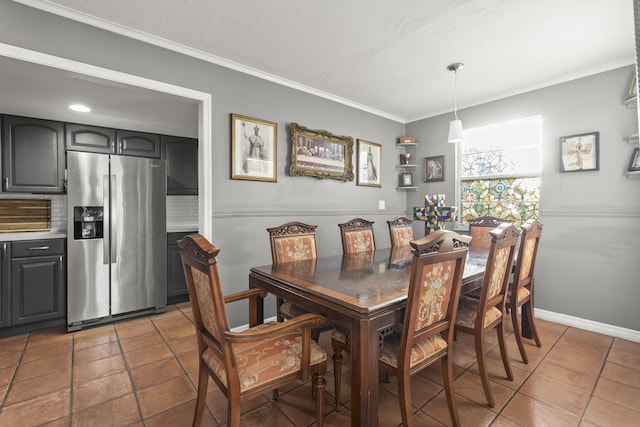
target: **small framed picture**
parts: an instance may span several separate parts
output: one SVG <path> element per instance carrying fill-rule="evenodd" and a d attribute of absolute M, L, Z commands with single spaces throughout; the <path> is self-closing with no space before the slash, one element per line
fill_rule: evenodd
<path fill-rule="evenodd" d="M 628 169 L 628 171 L 640 171 L 640 148 L 636 147 L 633 152 L 630 161 Z"/>
<path fill-rule="evenodd" d="M 381 152 L 382 148 L 381 144 L 370 142 L 364 140 L 358 139 L 357 164 L 357 185 L 364 186 L 381 187 Z"/>
<path fill-rule="evenodd" d="M 399 187 L 409 187 L 413 186 L 413 177 L 411 173 L 401 173 L 399 176 Z"/>
<path fill-rule="evenodd" d="M 565 136 L 560 138 L 560 151 L 561 157 L 560 168 L 560 172 L 574 172 L 594 170 L 599 170 L 599 132 L 588 133 Z"/>
<path fill-rule="evenodd" d="M 259 119 L 233 114 L 231 114 L 231 179 L 277 182 L 277 123 Z"/>
<path fill-rule="evenodd" d="M 424 160 L 424 182 L 436 182 L 445 180 L 444 169 L 444 154 L 439 156 L 427 157 Z"/>

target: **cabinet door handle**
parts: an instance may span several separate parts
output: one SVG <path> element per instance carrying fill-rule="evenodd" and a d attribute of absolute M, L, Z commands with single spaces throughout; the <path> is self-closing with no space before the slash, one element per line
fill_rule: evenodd
<path fill-rule="evenodd" d="M 61 256 L 63 255 L 59 256 L 60 265 L 59 268 L 60 271 L 63 271 L 63 256 Z"/>
<path fill-rule="evenodd" d="M 8 190 L 9 184 L 9 182 L 8 177 L 6 177 L 4 178 L 5 190 Z"/>
<path fill-rule="evenodd" d="M 31 247 L 27 249 L 31 251 L 38 250 L 47 250 L 51 247 L 47 246 L 38 246 L 36 247 Z"/>

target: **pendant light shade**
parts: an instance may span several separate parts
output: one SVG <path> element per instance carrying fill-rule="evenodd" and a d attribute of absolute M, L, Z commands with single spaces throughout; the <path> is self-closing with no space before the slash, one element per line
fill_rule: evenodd
<path fill-rule="evenodd" d="M 454 71 L 455 78 L 454 95 L 454 114 L 455 120 L 451 121 L 449 130 L 448 139 L 448 143 L 453 143 L 462 142 L 464 138 L 462 123 L 458 118 L 457 113 L 457 71 L 463 68 L 464 64 L 462 63 L 455 63 L 448 66 L 447 69 L 450 71 Z"/>

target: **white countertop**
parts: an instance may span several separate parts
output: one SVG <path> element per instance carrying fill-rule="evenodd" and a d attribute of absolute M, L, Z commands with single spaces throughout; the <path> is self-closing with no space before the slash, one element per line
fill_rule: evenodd
<path fill-rule="evenodd" d="M 42 232 L 24 232 L 4 233 L 0 233 L 0 242 L 15 241 L 33 240 L 46 239 L 67 238 L 67 230 L 54 230 L 56 231 Z M 166 232 L 195 232 L 199 229 L 197 224 L 188 224 L 168 224 L 166 228 Z"/>

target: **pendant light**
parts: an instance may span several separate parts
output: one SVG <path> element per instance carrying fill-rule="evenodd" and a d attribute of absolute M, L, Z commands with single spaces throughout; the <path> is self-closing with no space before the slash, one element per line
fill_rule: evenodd
<path fill-rule="evenodd" d="M 451 64 L 446 68 L 450 71 L 453 71 L 455 76 L 454 99 L 454 112 L 455 120 L 451 121 L 449 130 L 448 139 L 448 143 L 453 143 L 462 142 L 464 138 L 462 124 L 457 115 L 457 71 L 464 67 L 464 63 L 455 63 Z"/>

